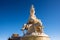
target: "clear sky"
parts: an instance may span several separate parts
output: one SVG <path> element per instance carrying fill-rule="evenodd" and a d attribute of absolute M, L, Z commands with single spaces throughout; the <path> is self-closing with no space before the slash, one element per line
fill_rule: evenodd
<path fill-rule="evenodd" d="M 51 40 L 60 40 L 59 36 L 60 38 L 60 0 L 0 0 L 0 40 L 6 40 L 10 37 L 11 37 L 12 34 L 15 33 L 19 34 L 21 37 L 23 35 L 21 30 L 20 30 L 25 22 L 26 23 L 27 23 L 29 16 L 30 12 L 29 14 L 30 11 L 30 8 L 32 4 L 34 5 L 36 13 L 35 13 L 38 18 L 41 19 L 44 27 L 44 32 L 50 36 Z"/>

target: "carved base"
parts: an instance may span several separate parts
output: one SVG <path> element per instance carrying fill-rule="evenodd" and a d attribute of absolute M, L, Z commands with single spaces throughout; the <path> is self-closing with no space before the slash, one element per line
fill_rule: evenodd
<path fill-rule="evenodd" d="M 50 40 L 50 39 L 47 35 L 43 34 L 44 35 L 40 34 L 42 35 L 37 36 L 39 35 L 34 35 L 26 36 L 22 37 L 22 40 Z"/>

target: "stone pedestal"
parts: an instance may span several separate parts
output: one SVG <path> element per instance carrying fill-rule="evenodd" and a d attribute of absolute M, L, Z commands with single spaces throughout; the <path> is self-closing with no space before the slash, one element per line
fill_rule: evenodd
<path fill-rule="evenodd" d="M 48 37 L 49 36 L 43 33 L 39 35 L 30 35 L 22 37 L 22 40 L 50 40 L 50 38 Z"/>

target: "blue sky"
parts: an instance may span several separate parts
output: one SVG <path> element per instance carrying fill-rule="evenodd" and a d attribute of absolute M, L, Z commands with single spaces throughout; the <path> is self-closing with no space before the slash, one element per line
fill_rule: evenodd
<path fill-rule="evenodd" d="M 34 5 L 36 13 L 35 13 L 37 17 L 37 18 L 41 19 L 42 22 L 44 27 L 44 32 L 48 35 L 50 35 L 48 36 L 52 39 L 50 40 L 60 40 L 59 36 L 60 38 L 60 30 L 59 32 L 60 28 L 60 0 L 0 0 L 0 40 L 6 40 L 10 37 L 11 37 L 12 34 L 15 33 L 19 34 L 21 37 L 23 34 L 21 30 L 20 30 L 25 22 L 26 23 L 27 23 L 29 16 L 30 12 L 29 14 L 30 10 L 30 8 L 32 4 Z"/>

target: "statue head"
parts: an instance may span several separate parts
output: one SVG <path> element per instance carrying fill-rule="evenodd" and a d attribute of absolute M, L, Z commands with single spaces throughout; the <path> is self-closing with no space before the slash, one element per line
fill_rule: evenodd
<path fill-rule="evenodd" d="M 32 5 L 30 10 L 30 14 L 32 17 L 35 13 L 35 9 L 33 5 Z"/>

